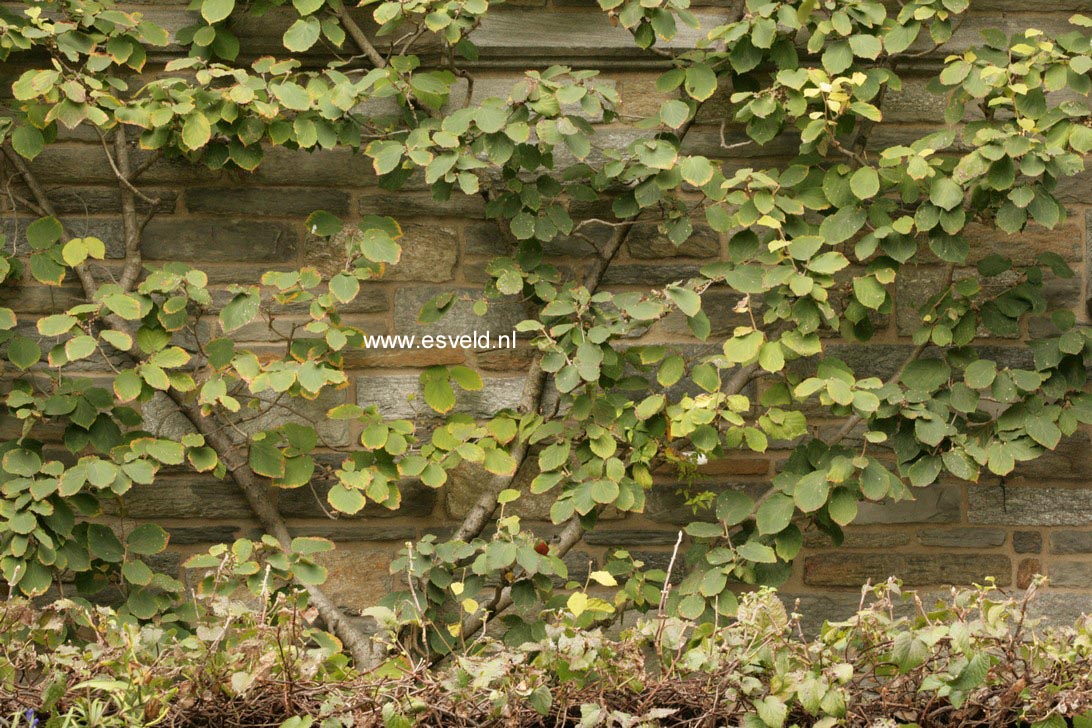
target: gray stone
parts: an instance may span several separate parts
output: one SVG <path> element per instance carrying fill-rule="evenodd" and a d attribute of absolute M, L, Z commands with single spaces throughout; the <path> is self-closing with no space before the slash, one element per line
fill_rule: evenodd
<path fill-rule="evenodd" d="M 453 519 L 462 519 L 477 501 L 483 489 L 487 488 L 494 476 L 477 465 L 465 462 L 449 472 L 449 480 L 444 487 L 447 512 Z M 559 488 L 539 495 L 530 492 L 530 483 L 539 473 L 537 466 L 537 453 L 532 453 L 520 469 L 516 478 L 508 487 L 520 492 L 520 498 L 504 506 L 504 514 L 509 515 L 516 515 L 525 520 L 549 521 L 549 510 L 557 497 Z"/>
<path fill-rule="evenodd" d="M 623 528 L 618 529 L 594 530 L 587 533 L 584 538 L 585 542 L 591 545 L 616 546 L 621 547 L 644 546 L 673 546 L 676 542 L 678 531 Z"/>
<path fill-rule="evenodd" d="M 1092 596 L 1087 594 L 1059 592 L 1048 590 L 1038 592 L 1028 605 L 1028 616 L 1044 620 L 1045 625 L 1062 626 L 1073 626 L 1083 615 L 1092 614 Z"/>
<path fill-rule="evenodd" d="M 346 215 L 350 212 L 348 195 L 344 192 L 332 190 L 285 187 L 271 188 L 260 188 L 235 185 L 230 187 L 193 187 L 185 190 L 184 197 L 186 208 L 193 213 L 258 216 L 290 217 L 302 220 L 315 211 L 322 210 L 338 216 Z"/>
<path fill-rule="evenodd" d="M 377 180 L 370 158 L 346 148 L 309 151 L 287 149 L 283 147 L 265 148 L 262 163 L 250 176 L 257 184 L 282 184 L 287 181 L 296 186 L 328 186 L 340 188 L 367 187 L 373 186 Z"/>
<path fill-rule="evenodd" d="M 1092 521 L 1092 491 L 1083 489 L 986 485 L 968 487 L 969 501 L 968 521 L 978 524 L 1032 526 L 1085 526 Z"/>
<path fill-rule="evenodd" d="M 683 526 L 696 520 L 709 521 L 714 520 L 715 515 L 712 509 L 692 508 L 686 504 L 686 495 L 681 491 L 682 485 L 666 485 L 656 484 L 648 493 L 646 497 L 645 515 L 649 520 L 659 523 L 667 523 Z M 768 485 L 755 483 L 742 484 L 741 483 L 694 486 L 693 490 L 707 490 L 717 493 L 727 490 L 743 491 L 753 499 L 758 497 L 768 489 Z"/>
<path fill-rule="evenodd" d="M 1050 533 L 1050 552 L 1054 554 L 1083 554 L 1092 553 L 1092 532 L 1086 531 L 1063 530 Z"/>
<path fill-rule="evenodd" d="M 604 275 L 603 280 L 603 285 L 661 285 L 698 276 L 701 265 L 692 265 L 668 263 L 658 264 L 640 265 L 636 264 L 626 265 L 615 264 L 609 267 Z"/>
<path fill-rule="evenodd" d="M 1041 533 L 1036 531 L 1015 531 L 1012 536 L 1013 548 L 1016 553 L 1041 553 L 1043 544 L 1043 538 Z"/>
<path fill-rule="evenodd" d="M 416 281 L 439 282 L 451 280 L 458 255 L 458 244 L 455 229 L 452 225 L 436 222 L 414 222 L 401 225 L 405 235 L 397 240 L 402 249 L 399 262 L 388 267 L 383 279 L 394 281 Z"/>
<path fill-rule="evenodd" d="M 400 287 L 395 291 L 394 308 L 394 334 L 420 336 L 427 335 L 460 336 L 477 332 L 483 335 L 488 331 L 495 341 L 498 335 L 511 334 L 517 324 L 526 318 L 522 306 L 513 299 L 492 300 L 484 316 L 477 316 L 473 311 L 473 300 L 481 294 L 480 290 L 433 287 L 412 288 Z M 445 293 L 452 293 L 457 297 L 447 311 L 438 321 L 430 324 L 420 324 L 417 319 L 422 307 L 437 296 Z"/>
<path fill-rule="evenodd" d="M 357 403 L 362 406 L 378 405 L 380 413 L 389 418 L 414 418 L 418 416 L 437 416 L 425 403 L 419 377 L 411 374 L 369 375 L 358 377 L 357 394 Z M 502 409 L 518 407 L 525 377 L 485 377 L 483 389 L 476 391 L 465 391 L 455 386 L 457 404 L 454 411 L 467 413 L 477 417 L 490 417 Z M 411 394 L 414 398 L 408 399 Z"/>
<path fill-rule="evenodd" d="M 945 523 L 958 521 L 960 517 L 961 495 L 959 486 L 939 484 L 920 489 L 913 489 L 914 500 L 888 501 L 879 503 L 861 502 L 858 509 L 858 515 L 853 524 L 858 525 L 910 523 Z"/>
<path fill-rule="evenodd" d="M 877 584 L 892 576 L 898 577 L 908 586 L 981 583 L 988 576 L 995 576 L 997 585 L 1008 586 L 1012 579 L 1012 564 L 1006 556 L 994 554 L 913 554 L 891 553 L 855 553 L 851 559 L 835 551 L 806 557 L 804 565 L 804 582 L 809 585 L 850 587 L 863 585 L 867 580 Z"/>
<path fill-rule="evenodd" d="M 435 200 L 429 192 L 400 192 L 377 191 L 362 193 L 357 210 L 363 215 L 373 215 L 390 216 L 402 221 L 410 218 L 431 217 L 484 218 L 485 204 L 482 198 L 469 196 L 456 192 L 447 200 Z"/>
<path fill-rule="evenodd" d="M 328 523 L 306 525 L 289 523 L 289 529 L 293 537 L 315 537 L 329 539 L 337 543 L 359 541 L 373 542 L 388 541 L 403 543 L 407 541 L 414 541 L 419 537 L 416 527 L 405 525 L 374 526 L 355 521 L 346 522 L 333 521 Z"/>
<path fill-rule="evenodd" d="M 931 546 L 961 548 L 989 548 L 1003 545 L 1006 538 L 1006 533 L 1003 529 L 983 528 L 932 528 L 918 530 L 918 537 L 921 543 L 926 546 Z"/>
<path fill-rule="evenodd" d="M 1092 588 L 1092 564 L 1085 560 L 1079 561 L 1056 561 L 1050 564 L 1049 569 L 1050 584 L 1055 587 L 1085 589 Z"/>
<path fill-rule="evenodd" d="M 630 256 L 640 259 L 674 258 L 678 257 L 707 258 L 719 256 L 721 249 L 721 243 L 719 235 L 706 225 L 700 224 L 695 225 L 693 235 L 680 246 L 674 244 L 652 224 L 637 224 L 631 231 L 627 237 L 626 243 Z"/>
<path fill-rule="evenodd" d="M 211 543 L 225 543 L 234 541 L 238 527 L 230 525 L 207 525 L 198 527 L 186 527 L 168 526 L 167 530 L 170 536 L 170 544 L 175 546 Z"/>
<path fill-rule="evenodd" d="M 370 501 L 359 513 L 350 516 L 341 513 L 337 520 L 351 522 L 363 519 L 406 517 L 420 518 L 430 515 L 434 510 L 437 491 L 413 479 L 399 483 L 402 498 L 400 506 L 392 510 Z M 334 511 L 326 500 L 326 495 L 332 485 L 331 483 L 315 482 L 310 486 L 279 491 L 277 506 L 282 515 L 289 518 L 329 518 Z"/>
<path fill-rule="evenodd" d="M 103 499 L 103 511 L 108 515 L 124 515 L 130 518 L 195 518 L 210 519 L 233 518 L 250 518 L 253 513 L 238 487 L 232 481 L 221 482 L 206 476 L 175 477 L 161 475 L 153 485 L 137 485 L 121 498 L 123 506 L 119 507 L 113 499 Z"/>
<path fill-rule="evenodd" d="M 464 230 L 464 249 L 467 254 L 479 256 L 487 256 L 491 257 L 510 253 L 511 249 L 505 237 L 499 229 L 497 223 L 492 221 L 471 221 Z"/>
<path fill-rule="evenodd" d="M 287 261 L 295 258 L 300 238 L 294 227 L 280 223 L 233 219 L 229 221 L 205 218 L 154 218 L 145 229 L 142 238 L 142 248 L 145 258 L 152 260 L 172 260 L 214 263 L 232 262 L 257 264 Z"/>
<path fill-rule="evenodd" d="M 829 548 L 850 549 L 867 549 L 890 548 L 904 546 L 910 543 L 910 533 L 903 531 L 894 531 L 886 528 L 881 530 L 871 529 L 847 528 L 844 533 L 844 538 L 841 544 L 836 546 L 830 536 L 818 531 L 809 531 L 804 534 L 804 546 L 811 549 Z"/>
<path fill-rule="evenodd" d="M 121 194 L 117 187 L 86 187 L 68 185 L 50 191 L 49 196 L 55 210 L 61 215 L 84 216 L 94 214 L 120 214 L 122 209 Z M 174 211 L 178 194 L 177 190 L 158 188 L 144 188 L 140 191 L 148 198 L 159 199 L 160 203 L 156 206 L 157 215 L 169 214 Z M 151 209 L 151 204 L 140 197 L 136 197 L 134 201 L 137 211 L 142 214 Z"/>

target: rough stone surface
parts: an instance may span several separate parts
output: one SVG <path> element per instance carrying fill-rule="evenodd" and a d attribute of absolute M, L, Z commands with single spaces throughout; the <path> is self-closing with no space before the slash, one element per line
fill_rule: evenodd
<path fill-rule="evenodd" d="M 219 219 L 163 217 L 153 219 L 145 229 L 142 238 L 142 248 L 145 258 L 152 260 L 179 260 L 203 263 L 255 263 L 260 264 L 288 261 L 296 255 L 299 235 L 292 226 L 277 222 L 265 222 L 240 219 L 225 221 Z"/>
<path fill-rule="evenodd" d="M 319 209 L 340 217 L 349 214 L 349 197 L 346 193 L 333 190 L 301 188 L 284 188 L 262 189 L 234 186 L 230 187 L 198 187 L 187 189 L 184 194 L 184 204 L 189 212 L 229 215 L 235 216 L 242 215 L 285 217 L 303 219 Z"/>
<path fill-rule="evenodd" d="M 981 528 L 931 528 L 918 531 L 918 537 L 922 545 L 951 548 L 976 548 L 981 549 L 997 547 L 1003 545 L 1006 539 L 1006 533 L 1003 529 Z"/>
<path fill-rule="evenodd" d="M 1050 552 L 1054 554 L 1083 554 L 1092 553 L 1092 532 L 1082 531 L 1065 530 L 1063 531 L 1055 531 L 1050 534 Z"/>
<path fill-rule="evenodd" d="M 804 582 L 810 585 L 849 587 L 859 586 L 870 579 L 874 584 L 896 575 L 908 586 L 963 584 L 982 581 L 987 576 L 995 577 L 998 585 L 1005 586 L 1012 582 L 1012 565 L 1007 557 L 997 554 L 949 554 L 855 553 L 852 558 L 833 552 L 805 557 Z"/>
<path fill-rule="evenodd" d="M 170 537 L 169 543 L 174 546 L 230 542 L 235 539 L 238 530 L 236 526 L 228 525 L 217 525 L 215 526 L 189 527 L 166 527 Z"/>
<path fill-rule="evenodd" d="M 914 500 L 890 501 L 879 503 L 862 502 L 859 507 L 858 515 L 854 522 L 858 525 L 910 523 L 941 523 L 958 521 L 960 516 L 961 495 L 959 487 L 951 485 L 934 485 L 923 489 L 914 489 Z"/>
<path fill-rule="evenodd" d="M 810 549 L 837 548 L 842 549 L 877 549 L 904 546 L 910 543 L 911 536 L 909 532 L 885 529 L 877 530 L 873 529 L 865 530 L 851 527 L 845 530 L 843 542 L 837 547 L 829 535 L 818 531 L 809 531 L 804 534 L 804 546 Z"/>
<path fill-rule="evenodd" d="M 338 515 L 339 520 L 357 522 L 363 519 L 407 517 L 426 517 L 433 511 L 437 496 L 437 491 L 422 484 L 417 480 L 401 482 L 399 486 L 402 496 L 400 507 L 392 510 L 370 501 L 358 514 L 350 516 L 343 514 Z M 278 495 L 278 509 L 286 518 L 329 518 L 334 511 L 326 500 L 326 494 L 332 485 L 328 483 L 313 483 L 312 486 L 280 491 Z"/>
<path fill-rule="evenodd" d="M 447 512 L 453 519 L 463 519 L 477 501 L 482 491 L 487 488 L 494 476 L 479 466 L 465 462 L 449 473 L 449 480 L 445 487 Z M 509 515 L 516 515 L 525 520 L 549 521 L 549 510 L 557 495 L 556 491 L 536 495 L 530 492 L 530 483 L 538 474 L 536 463 L 537 455 L 532 454 L 510 487 L 522 493 L 518 499 L 505 505 L 504 514 Z"/>
<path fill-rule="evenodd" d="M 160 477 L 154 485 L 136 485 L 122 497 L 125 516 L 132 518 L 165 519 L 170 518 L 194 518 L 199 519 L 228 518 L 249 519 L 252 515 L 248 504 L 237 486 L 231 482 L 221 482 L 204 476 L 196 477 L 191 475 L 183 478 L 169 477 Z M 120 515 L 121 511 L 113 499 L 104 499 L 102 504 L 105 515 Z"/>
<path fill-rule="evenodd" d="M 458 240 L 453 226 L 440 223 L 411 223 L 403 225 L 403 236 L 397 240 L 402 249 L 401 257 L 398 263 L 389 267 L 388 272 L 384 276 L 384 280 L 440 282 L 451 280 L 458 253 Z"/>
<path fill-rule="evenodd" d="M 396 289 L 394 301 L 394 333 L 420 337 L 427 334 L 450 336 L 460 336 L 477 332 L 481 334 L 490 333 L 494 341 L 498 335 L 512 333 L 516 324 L 526 317 L 522 308 L 517 302 L 506 299 L 491 301 L 485 316 L 477 316 L 473 311 L 473 299 L 480 294 L 480 290 L 433 287 L 407 288 Z M 424 305 L 442 293 L 454 293 L 457 298 L 442 318 L 431 324 L 418 324 L 418 315 Z"/>
<path fill-rule="evenodd" d="M 999 487 L 993 485 L 968 487 L 969 503 L 968 519 L 971 523 L 1001 525 L 1046 526 L 1082 526 L 1092 522 L 1092 490 L 1014 486 Z"/>
<path fill-rule="evenodd" d="M 1087 589 L 1092 588 L 1092 565 L 1085 560 L 1079 561 L 1054 561 L 1049 568 L 1049 574 L 1050 582 L 1053 587 Z"/>
<path fill-rule="evenodd" d="M 1026 558 L 1020 560 L 1017 567 L 1016 586 L 1021 589 L 1025 589 L 1029 587 L 1034 577 L 1043 572 L 1042 563 L 1038 558 Z"/>
<path fill-rule="evenodd" d="M 720 254 L 720 239 L 716 232 L 704 225 L 696 225 L 692 236 L 680 246 L 675 245 L 664 234 L 660 233 L 655 225 L 635 226 L 627 238 L 627 247 L 631 257 L 645 259 L 684 257 L 707 258 Z"/>
<path fill-rule="evenodd" d="M 1043 544 L 1043 537 L 1041 533 L 1036 531 L 1015 531 L 1013 534 L 1013 548 L 1016 553 L 1041 553 Z"/>
<path fill-rule="evenodd" d="M 363 406 L 377 404 L 381 413 L 390 418 L 407 418 L 422 415 L 428 417 L 437 415 L 424 402 L 423 393 L 418 375 L 366 375 L 358 378 L 357 403 Z M 483 389 L 476 391 L 464 391 L 455 386 L 457 404 L 455 410 L 479 417 L 488 417 L 505 408 L 514 408 L 518 405 L 524 381 L 523 377 L 492 377 L 484 379 Z"/>
<path fill-rule="evenodd" d="M 645 515 L 649 520 L 659 523 L 668 523 L 682 526 L 694 520 L 713 520 L 714 514 L 710 509 L 695 509 L 686 504 L 687 498 L 678 485 L 655 485 L 646 497 Z M 708 485 L 709 490 L 719 493 L 724 490 L 738 490 L 746 493 L 754 499 L 766 490 L 765 486 L 757 484 Z M 708 486 L 701 486 L 703 490 Z"/>

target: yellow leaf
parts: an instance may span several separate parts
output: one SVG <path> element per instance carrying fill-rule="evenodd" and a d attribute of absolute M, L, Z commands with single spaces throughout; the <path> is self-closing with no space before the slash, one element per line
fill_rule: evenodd
<path fill-rule="evenodd" d="M 587 609 L 588 599 L 587 595 L 581 592 L 578 592 L 571 595 L 567 601 L 568 608 L 574 617 L 578 617 Z"/>
<path fill-rule="evenodd" d="M 589 575 L 591 579 L 604 586 L 617 586 L 617 581 L 611 574 L 605 571 L 595 571 Z"/>

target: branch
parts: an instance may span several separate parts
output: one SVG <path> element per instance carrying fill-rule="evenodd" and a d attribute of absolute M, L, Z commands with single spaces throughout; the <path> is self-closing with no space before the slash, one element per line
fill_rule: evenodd
<path fill-rule="evenodd" d="M 214 449 L 243 494 L 265 532 L 275 537 L 285 549 L 289 548 L 292 538 L 287 526 L 270 497 L 268 487 L 264 479 L 254 473 L 238 451 L 238 446 L 225 431 L 217 427 L 212 418 L 203 416 L 199 406 L 185 400 L 182 393 L 171 388 L 169 395 L 179 410 L 205 438 L 207 444 Z M 375 654 L 371 640 L 353 625 L 337 605 L 317 586 L 299 584 L 308 592 L 311 602 L 316 608 L 326 625 L 345 645 L 359 667 L 363 668 L 375 664 Z"/>
<path fill-rule="evenodd" d="M 250 469 L 246 461 L 239 456 L 237 445 L 211 417 L 205 417 L 198 406 L 185 400 L 179 391 L 172 389 L 167 392 L 179 410 L 206 439 L 209 446 L 213 448 L 240 488 L 263 529 L 278 540 L 284 548 L 290 548 L 291 534 L 269 495 L 266 483 Z M 376 652 L 367 636 L 358 630 L 327 595 L 316 586 L 300 584 L 308 593 L 313 604 L 329 629 L 343 642 L 358 665 L 363 667 L 374 664 Z M 4 148 L 4 152 L 22 176 L 34 195 L 39 206 L 52 216 L 56 217 L 52 204 L 36 179 L 18 156 Z M 76 268 L 88 300 L 93 300 L 97 289 L 93 277 L 83 264 Z M 112 316 L 107 321 L 110 327 L 133 335 L 126 323 Z M 121 164 L 124 171 L 128 161 L 126 156 Z M 118 137 L 118 143 L 124 146 L 124 137 Z M 132 360 L 132 355 L 122 351 L 122 355 Z"/>
<path fill-rule="evenodd" d="M 5 157 L 11 162 L 30 190 L 35 200 L 37 207 L 48 216 L 60 220 L 56 211 L 41 185 L 20 156 L 5 145 L 2 149 Z M 93 300 L 97 291 L 97 284 L 86 263 L 82 263 L 74 268 L 89 301 Z M 62 242 L 67 243 L 70 239 L 66 232 L 62 232 Z"/>
<path fill-rule="evenodd" d="M 486 620 L 503 612 L 513 604 L 510 587 L 505 587 L 493 603 L 484 608 L 485 617 L 472 616 L 463 621 L 460 635 L 464 639 L 473 636 L 485 626 Z M 566 525 L 551 548 L 551 554 L 561 559 L 583 539 L 585 530 L 579 516 L 573 516 Z M 753 373 L 758 369 L 758 363 L 753 363 L 739 369 L 731 378 L 724 389 L 725 394 L 732 395 L 738 394 L 751 382 Z M 768 495 L 756 502 L 755 511 Z M 597 514 L 603 506 L 597 506 L 591 513 Z"/>
<path fill-rule="evenodd" d="M 929 344 L 929 338 L 921 344 L 916 346 L 910 353 L 907 358 L 893 374 L 885 381 L 885 385 L 891 385 L 897 383 L 910 364 L 919 358 Z M 832 446 L 842 441 L 863 419 L 861 415 L 855 413 L 846 421 L 828 444 Z M 954 274 L 954 264 L 949 264 L 947 268 L 944 289 L 950 289 Z M 930 309 L 930 313 L 934 312 L 942 297 L 943 293 L 938 299 L 936 304 Z"/>
<path fill-rule="evenodd" d="M 159 198 L 151 198 L 138 191 L 130 181 L 132 174 L 130 166 L 128 144 L 124 127 L 119 124 L 115 132 L 114 142 L 116 161 L 110 155 L 103 137 L 104 151 L 119 182 L 119 190 L 122 202 L 122 214 L 125 237 L 125 262 L 119 285 L 126 291 L 132 290 L 140 275 L 142 267 L 141 244 L 142 232 L 147 222 L 155 212 L 160 202 Z M 141 224 L 136 220 L 135 195 L 146 201 L 151 205 L 147 218 Z"/>
<path fill-rule="evenodd" d="M 333 11 L 359 49 L 368 57 L 376 68 L 386 68 L 388 64 L 384 58 L 370 41 L 360 27 L 352 18 L 348 10 L 340 3 L 334 3 Z"/>

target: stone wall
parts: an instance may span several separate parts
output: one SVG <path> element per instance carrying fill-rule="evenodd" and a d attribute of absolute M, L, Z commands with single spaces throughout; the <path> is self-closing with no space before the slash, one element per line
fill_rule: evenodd
<path fill-rule="evenodd" d="M 515 304 L 496 304 L 481 321 L 464 301 L 438 323 L 423 328 L 415 323 L 419 306 L 441 291 L 470 292 L 484 280 L 483 264 L 505 246 L 493 223 L 485 220 L 480 199 L 459 196 L 440 204 L 420 185 L 395 196 L 378 188 L 368 160 L 347 150 L 309 154 L 271 150 L 255 175 L 237 176 L 165 161 L 153 164 L 143 181 L 165 203 L 142 237 L 144 254 L 150 261 L 183 260 L 207 270 L 213 285 L 256 281 L 262 270 L 329 264 L 333 255 L 302 223 L 308 212 L 320 208 L 347 218 L 369 213 L 396 215 L 405 229 L 403 260 L 383 280 L 369 284 L 348 315 L 370 334 L 510 330 L 523 313 Z M 859 584 L 897 573 L 910 585 L 929 589 L 995 577 L 1001 586 L 1022 588 L 1033 573 L 1047 573 L 1054 582 L 1044 608 L 1063 619 L 1092 606 L 1092 447 L 1079 436 L 1000 483 L 988 476 L 978 486 L 947 481 L 917 493 L 915 502 L 864 505 L 843 546 L 835 548 L 824 538 L 811 533 L 784 592 L 802 599 L 809 612 L 833 613 L 856 605 Z M 475 38 L 484 52 L 475 67 L 474 97 L 504 94 L 523 69 L 557 62 L 601 69 L 620 94 L 624 115 L 651 113 L 662 100 L 653 86 L 663 61 L 635 50 L 628 36 L 585 0 L 517 0 L 492 12 Z M 329 518 L 323 506 L 323 483 L 275 495 L 296 534 L 328 536 L 340 543 L 330 562 L 332 595 L 345 606 L 362 606 L 389 588 L 388 562 L 404 541 L 449 528 L 473 500 L 481 477 L 462 470 L 441 491 L 408 483 L 400 510 L 390 512 L 370 506 L 358 517 Z M 406 397 L 416 391 L 418 368 L 432 364 L 468 363 L 484 372 L 485 390 L 461 395 L 460 408 L 481 415 L 516 402 L 530 356 L 524 348 L 495 351 L 360 351 L 350 355 L 351 386 L 311 404 L 310 411 L 328 440 L 345 445 L 359 435 L 342 422 L 323 422 L 322 413 L 335 402 L 378 403 L 389 416 L 411 416 L 424 405 Z M 246 504 L 232 484 L 179 471 L 133 491 L 113 518 L 154 519 L 172 532 L 170 551 L 178 557 L 256 529 Z M 48 148 L 32 165 L 46 184 L 73 235 L 93 234 L 110 242 L 109 255 L 120 256 L 120 199 L 97 138 L 77 133 Z M 666 563 L 679 526 L 692 518 L 668 472 L 661 472 L 645 513 L 605 522 L 567 559 L 578 574 L 612 547 L 623 546 L 651 563 Z M 679 250 L 650 233 L 633 234 L 605 278 L 612 289 L 638 288 L 678 280 L 725 253 L 726 239 L 710 230 L 702 230 Z M 1054 231 L 1032 230 L 1018 238 L 983 229 L 973 231 L 972 249 L 978 258 L 997 251 L 1025 261 L 1041 250 L 1055 250 L 1082 271 L 1092 213 L 1092 174 L 1063 182 L 1069 220 Z M 828 341 L 827 350 L 866 373 L 888 376 L 905 357 L 918 306 L 941 276 L 925 260 L 900 274 L 896 315 L 869 346 Z M 1061 29 L 1071 12 L 1092 10 L 1091 0 L 1063 0 L 1045 5 L 1007 0 L 974 0 L 969 17 L 946 52 L 976 41 L 981 27 Z M 886 145 L 915 137 L 941 117 L 943 102 L 925 91 L 924 77 L 937 61 L 926 57 L 919 72 L 908 72 L 904 92 L 887 97 L 884 110 L 888 121 L 874 143 Z M 773 451 L 705 464 L 698 479 L 716 489 L 762 490 L 786 453 Z M 73 305 L 81 295 L 74 283 L 59 290 L 26 284 L 0 291 L 2 303 L 26 314 L 45 314 Z M 713 99 L 686 140 L 689 151 L 723 159 L 727 165 L 760 166 L 764 159 L 727 157 L 718 140 L 724 99 Z M 140 3 L 151 17 L 173 29 L 185 25 L 186 1 Z M 284 26 L 276 13 L 241 29 L 258 46 L 275 46 Z M 733 295 L 713 292 L 706 299 L 716 335 L 732 324 Z M 1053 287 L 1055 301 L 1084 314 L 1083 276 Z M 548 252 L 565 265 L 579 265 L 588 244 L 575 238 L 552 242 Z M 689 343 L 684 320 L 669 318 L 649 331 L 649 341 Z M 622 124 L 600 125 L 601 145 L 621 144 L 640 133 Z M 14 214 L 0 195 L 3 232 L 15 239 L 27 221 Z M 1014 340 L 989 342 L 1002 360 L 1018 362 L 1028 355 Z M 241 342 L 275 347 L 268 330 L 254 325 L 237 332 Z M 546 520 L 547 505 L 532 497 L 519 501 L 519 513 L 532 520 Z M 729 11 L 715 3 L 697 9 L 709 24 Z M 299 311 L 284 310 L 278 326 L 304 320 Z M 699 34 L 687 30 L 674 43 L 690 45 Z M 165 434 L 179 425 L 151 416 Z M 14 69 L 0 69 L 6 86 Z"/>

